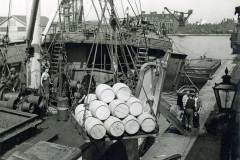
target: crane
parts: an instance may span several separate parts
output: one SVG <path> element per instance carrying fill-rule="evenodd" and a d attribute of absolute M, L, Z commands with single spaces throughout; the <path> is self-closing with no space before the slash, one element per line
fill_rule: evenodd
<path fill-rule="evenodd" d="M 178 21 L 179 25 L 179 27 L 184 27 L 186 22 L 190 16 L 193 12 L 193 10 L 188 10 L 188 12 L 173 11 L 175 12 L 170 11 L 167 7 L 166 7 L 163 8 L 174 18 Z"/>

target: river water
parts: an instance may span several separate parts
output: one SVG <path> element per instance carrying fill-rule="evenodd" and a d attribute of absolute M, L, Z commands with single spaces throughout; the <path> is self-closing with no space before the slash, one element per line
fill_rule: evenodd
<path fill-rule="evenodd" d="M 231 59 L 233 58 L 232 51 L 230 45 L 230 35 L 220 35 L 216 36 L 212 35 L 208 35 L 206 36 L 170 36 L 171 39 L 172 37 L 173 43 L 173 48 L 175 52 L 188 54 L 187 55 L 189 56 L 187 58 L 193 59 L 194 58 L 198 58 L 203 55 L 207 55 L 205 56 L 210 58 L 227 59 Z"/>

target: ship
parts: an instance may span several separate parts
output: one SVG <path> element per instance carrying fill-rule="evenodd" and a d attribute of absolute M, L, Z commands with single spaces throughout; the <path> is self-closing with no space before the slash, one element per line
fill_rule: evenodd
<path fill-rule="evenodd" d="M 202 57 L 195 59 L 191 59 L 187 61 L 181 74 L 180 86 L 183 84 L 191 84 L 196 86 L 199 88 L 201 88 L 207 81 L 212 79 L 214 74 L 216 71 L 221 65 L 221 61 L 220 59 L 208 58 L 204 56 L 200 56 Z"/>
<path fill-rule="evenodd" d="M 147 25 L 145 21 L 138 17 L 134 20 L 126 18 L 121 21 L 116 14 L 113 1 L 105 1 L 102 5 L 102 15 L 96 25 L 89 26 L 81 21 L 76 21 L 77 15 L 73 11 L 76 2 L 64 0 L 59 3 L 58 10 L 55 15 L 59 15 L 57 24 L 53 17 L 43 35 L 43 41 L 41 45 L 42 51 L 42 56 L 36 63 L 40 63 L 42 67 L 49 67 L 52 79 L 57 79 L 53 84 L 53 88 L 51 93 L 48 111 L 48 116 L 44 115 L 40 120 L 36 114 L 23 112 L 26 108 L 30 110 L 31 106 L 41 106 L 45 96 L 38 92 L 40 88 L 31 88 L 27 99 L 21 94 L 11 94 L 6 96 L 9 91 L 4 90 L 4 85 L 1 89 L 1 97 L 9 97 L 1 99 L 7 108 L 0 108 L 0 114 L 10 116 L 4 116 L 4 120 L 9 123 L 0 127 L 1 145 L 1 154 L 3 159 L 22 157 L 28 157 L 30 152 L 35 151 L 35 156 L 48 159 L 43 155 L 50 157 L 54 156 L 60 158 L 75 159 L 82 154 L 83 158 L 92 159 L 102 157 L 111 145 L 116 145 L 115 141 L 120 139 L 109 139 L 105 141 L 91 141 L 87 143 L 83 135 L 74 122 L 74 117 L 67 121 L 57 121 L 59 114 L 58 106 L 60 100 L 68 100 L 63 104 L 67 106 L 70 98 L 69 95 L 65 94 L 64 81 L 71 88 L 71 84 L 82 80 L 87 71 L 90 71 L 91 75 L 95 79 L 97 84 L 103 83 L 110 85 L 120 82 L 128 84 L 133 92 L 134 96 L 138 97 L 146 106 L 150 107 L 154 116 L 159 116 L 160 112 L 160 103 L 162 90 L 170 90 L 176 88 L 178 84 L 181 71 L 185 62 L 186 54 L 173 53 L 171 40 L 166 36 L 160 34 L 153 28 Z M 35 0 L 33 4 L 33 11 L 30 18 L 31 22 L 27 36 L 27 48 L 26 53 L 20 53 L 21 60 L 13 59 L 14 65 L 20 70 L 24 63 L 28 64 L 29 60 L 34 58 L 32 42 L 33 30 L 37 13 L 36 9 L 39 1 Z M 138 155 L 138 149 L 146 151 L 148 147 L 148 137 L 154 137 L 159 133 L 155 132 L 152 134 L 144 134 L 142 135 L 121 137 L 125 144 L 128 148 L 127 153 L 129 157 Z M 31 67 L 27 66 L 27 85 L 35 83 L 38 79 L 32 75 Z M 108 12 L 107 5 L 112 8 L 108 10 L 111 18 L 108 23 L 104 16 L 105 11 Z M 17 46 L 8 46 L 9 51 Z M 95 150 L 96 146 L 101 148 L 101 151 Z M 12 61 L 7 61 L 9 65 L 13 65 Z M 22 150 L 22 152 L 13 152 L 17 150 Z M 138 138 L 141 141 L 138 146 Z M 47 152 L 47 148 L 53 152 Z M 80 6 L 79 13 L 82 13 Z M 35 78 L 36 81 L 30 81 Z M 28 146 L 23 146 L 27 144 L 31 144 Z M 10 98 L 14 97 L 14 101 Z M 53 142 L 58 144 L 49 143 Z M 82 152 L 78 149 L 81 148 Z"/>

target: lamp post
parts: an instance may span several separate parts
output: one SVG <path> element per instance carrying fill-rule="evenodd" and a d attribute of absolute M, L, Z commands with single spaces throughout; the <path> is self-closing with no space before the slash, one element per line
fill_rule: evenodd
<path fill-rule="evenodd" d="M 231 113 L 232 111 L 232 105 L 234 101 L 236 95 L 236 91 L 237 89 L 236 84 L 232 83 L 231 81 L 231 77 L 232 76 L 228 75 L 228 70 L 226 67 L 225 71 L 225 75 L 221 77 L 223 81 L 220 83 L 215 83 L 215 86 L 213 88 L 216 99 L 217 106 L 218 106 L 220 114 L 221 113 Z"/>

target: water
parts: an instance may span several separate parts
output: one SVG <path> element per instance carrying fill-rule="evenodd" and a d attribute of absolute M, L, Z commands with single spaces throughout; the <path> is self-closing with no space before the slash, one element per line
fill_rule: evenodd
<path fill-rule="evenodd" d="M 205 56 L 211 58 L 226 59 L 232 59 L 233 55 L 231 54 L 232 50 L 230 46 L 230 35 L 223 35 L 215 36 L 210 35 L 206 36 L 170 36 L 171 39 L 172 37 L 174 51 L 187 54 L 189 56 L 186 58 L 198 58 L 203 55 L 207 55 Z"/>

